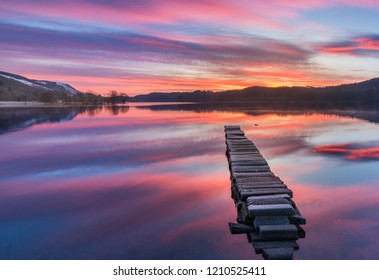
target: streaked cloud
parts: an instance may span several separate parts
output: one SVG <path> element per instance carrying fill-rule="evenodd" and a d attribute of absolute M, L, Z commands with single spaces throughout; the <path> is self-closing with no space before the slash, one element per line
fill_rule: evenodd
<path fill-rule="evenodd" d="M 322 52 L 333 54 L 347 55 L 356 56 L 366 56 L 379 57 L 379 35 L 368 35 L 366 36 L 361 36 L 353 38 L 349 40 L 326 44 L 319 47 Z"/>
<path fill-rule="evenodd" d="M 128 1 L 96 1 L 92 0 L 66 1 L 32 1 L 17 0 L 3 3 L 0 9 L 0 55 L 4 58 L 0 63 L 1 70 L 22 74 L 35 79 L 52 79 L 70 83 L 81 90 L 92 90 L 105 93 L 110 89 L 125 91 L 131 94 L 158 91 L 206 89 L 217 90 L 237 88 L 253 85 L 324 85 L 368 79 L 368 74 L 375 75 L 373 71 L 357 71 L 347 65 L 342 72 L 324 71 L 333 63 L 319 65 L 317 61 L 326 61 L 325 57 L 330 55 L 378 57 L 378 35 L 362 36 L 372 29 L 361 25 L 360 35 L 353 32 L 347 41 L 345 31 L 341 37 L 331 36 L 328 32 L 331 28 L 330 23 L 322 20 L 308 20 L 302 17 L 303 13 L 341 7 L 361 7 L 360 12 L 379 13 L 379 6 L 376 1 L 350 1 L 346 0 L 330 1 L 300 1 L 274 0 L 268 1 L 224 0 L 178 1 L 156 0 Z M 346 81 L 347 76 L 352 80 Z"/>

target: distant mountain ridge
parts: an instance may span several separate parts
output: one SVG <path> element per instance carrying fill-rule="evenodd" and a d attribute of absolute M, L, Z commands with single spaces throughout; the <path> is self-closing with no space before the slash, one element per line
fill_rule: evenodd
<path fill-rule="evenodd" d="M 98 104 L 102 103 L 106 100 L 101 96 L 90 93 L 85 93 L 77 90 L 73 87 L 66 83 L 44 80 L 40 80 L 30 79 L 16 74 L 0 71 L 0 101 L 33 101 L 51 104 L 63 103 L 68 104 Z"/>
<path fill-rule="evenodd" d="M 65 83 L 56 82 L 44 80 L 36 80 L 27 78 L 16 74 L 0 71 L 0 94 L 5 95 L 11 97 L 19 97 L 24 95 L 47 92 L 57 92 L 72 95 L 79 93 L 80 92 L 70 85 Z"/>
<path fill-rule="evenodd" d="M 344 84 L 335 86 L 317 87 L 269 87 L 255 86 L 249 87 L 239 90 L 231 90 L 216 92 L 205 90 L 199 90 L 191 92 L 155 92 L 148 94 L 138 95 L 130 98 L 129 101 L 136 102 L 189 102 L 212 103 L 223 103 L 227 104 L 232 103 L 255 102 L 275 102 L 318 103 L 336 103 L 347 102 L 359 104 L 370 104 L 379 105 L 379 77 L 356 83 Z M 0 71 L 0 101 L 37 101 L 47 103 L 54 103 L 58 102 L 69 103 L 99 103 L 106 102 L 115 103 L 119 102 L 116 95 L 113 97 L 103 97 L 98 95 L 80 92 L 69 84 L 44 80 L 38 80 L 30 79 L 16 74 Z M 122 98 L 124 102 L 128 98 Z"/>
<path fill-rule="evenodd" d="M 129 101 L 136 102 L 195 102 L 226 103 L 254 102 L 261 101 L 311 102 L 360 102 L 366 103 L 371 102 L 379 104 L 379 78 L 372 79 L 356 83 L 344 84 L 335 86 L 317 87 L 270 87 L 255 86 L 249 87 L 239 90 L 230 90 L 218 92 L 207 91 L 179 92 L 164 93 L 158 92 L 132 97 Z"/>

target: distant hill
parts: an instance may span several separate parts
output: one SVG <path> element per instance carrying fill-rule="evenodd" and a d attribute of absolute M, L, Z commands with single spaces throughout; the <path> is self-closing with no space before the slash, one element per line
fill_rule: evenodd
<path fill-rule="evenodd" d="M 0 71 L 0 101 L 38 101 L 48 103 L 52 103 L 61 101 L 64 102 L 83 102 L 90 103 L 97 102 L 100 98 L 92 94 L 84 93 L 77 90 L 69 84 L 51 81 L 30 79 L 16 74 Z"/>
<path fill-rule="evenodd" d="M 232 90 L 217 92 L 203 90 L 199 90 L 191 92 L 172 92 L 168 93 L 156 92 L 148 94 L 131 97 L 123 93 L 119 94 L 114 91 L 110 97 L 102 97 L 94 94 L 84 93 L 77 90 L 68 84 L 51 81 L 29 79 L 19 75 L 0 71 L 0 101 L 37 101 L 47 103 L 54 103 L 58 102 L 69 103 L 125 103 L 126 101 L 139 102 L 188 102 L 236 104 L 250 102 L 291 102 L 299 104 L 312 103 L 322 104 L 327 103 L 347 103 L 365 105 L 372 105 L 379 106 L 379 77 L 358 83 L 344 84 L 336 86 L 320 87 L 276 87 L 278 88 L 256 86 L 248 87 L 241 90 Z"/>
<path fill-rule="evenodd" d="M 35 94 L 39 92 L 57 92 L 69 94 L 74 95 L 80 92 L 68 84 L 64 83 L 54 82 L 43 80 L 37 80 L 29 79 L 25 77 L 18 75 L 6 72 L 0 71 L 0 94 L 11 97 L 19 97 L 25 95 L 31 95 Z"/>
<path fill-rule="evenodd" d="M 129 101 L 136 102 L 196 102 L 219 103 L 262 102 L 303 102 L 342 102 L 379 103 L 379 78 L 374 78 L 363 82 L 324 87 L 264 87 L 256 86 L 250 87 L 240 90 L 231 90 L 218 92 L 206 91 L 182 92 L 160 93 L 154 93 L 132 97 Z"/>

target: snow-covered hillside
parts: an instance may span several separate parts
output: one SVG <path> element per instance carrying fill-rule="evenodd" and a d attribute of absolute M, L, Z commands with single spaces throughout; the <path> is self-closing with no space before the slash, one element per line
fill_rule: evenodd
<path fill-rule="evenodd" d="M 70 85 L 65 83 L 41 80 L 37 80 L 29 79 L 25 77 L 18 75 L 10 73 L 0 71 L 0 82 L 4 83 L 4 79 L 7 79 L 13 81 L 11 82 L 21 83 L 23 87 L 27 86 L 28 87 L 45 90 L 50 91 L 59 92 L 63 92 L 72 95 L 76 94 L 80 91 L 78 91 Z"/>

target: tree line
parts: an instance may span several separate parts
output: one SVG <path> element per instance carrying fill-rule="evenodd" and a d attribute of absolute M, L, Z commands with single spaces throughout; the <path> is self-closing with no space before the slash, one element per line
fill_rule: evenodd
<path fill-rule="evenodd" d="M 35 90 L 29 93 L 16 92 L 10 88 L 6 91 L 0 91 L 0 101 L 35 101 L 43 103 L 52 104 L 100 104 L 107 103 L 112 104 L 125 103 L 129 100 L 129 96 L 125 93 L 119 93 L 114 90 L 109 91 L 108 95 L 104 96 L 96 94 L 91 91 L 85 92 L 79 92 L 72 94 L 66 92 L 62 92 L 42 90 Z"/>

